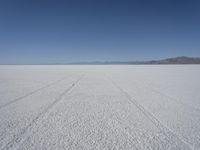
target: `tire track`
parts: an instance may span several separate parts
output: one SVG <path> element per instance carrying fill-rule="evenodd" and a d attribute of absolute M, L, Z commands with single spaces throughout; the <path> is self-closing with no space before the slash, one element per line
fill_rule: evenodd
<path fill-rule="evenodd" d="M 36 126 L 39 119 L 42 119 L 43 116 L 59 102 L 61 101 L 63 97 L 73 89 L 84 76 L 84 73 L 80 78 L 73 83 L 72 83 L 70 87 L 68 88 L 62 93 L 50 104 L 41 112 L 28 124 L 25 128 L 16 135 L 12 136 L 15 137 L 3 147 L 2 150 L 7 150 L 13 148 L 15 149 L 15 146 L 20 145 L 27 139 L 25 138 L 28 138 L 27 132 L 31 132 L 32 129 L 35 124 Z"/>
<path fill-rule="evenodd" d="M 15 99 L 10 101 L 10 102 L 7 103 L 0 106 L 0 110 L 5 107 L 9 106 L 9 105 L 17 102 L 24 99 L 25 98 L 34 94 L 45 89 L 54 85 L 64 80 L 70 76 L 67 77 L 65 77 L 53 82 L 48 84 L 33 91 L 29 93 Z M 69 75 L 71 76 L 73 75 Z"/>
<path fill-rule="evenodd" d="M 193 150 L 193 146 L 189 143 L 185 141 L 183 140 L 185 139 L 183 139 L 177 135 L 170 129 L 163 124 L 152 114 L 148 111 L 133 98 L 125 91 L 119 86 L 109 77 L 107 76 L 111 83 L 117 88 L 126 96 L 128 101 L 129 101 L 137 107 L 142 113 L 143 114 L 157 127 L 160 131 L 164 133 L 167 138 L 170 140 L 168 141 L 173 145 L 174 143 L 169 139 L 173 138 L 174 138 L 179 141 L 187 147 L 188 149 Z M 172 137 L 169 136 L 171 135 Z"/>
<path fill-rule="evenodd" d="M 174 103 L 174 101 L 179 104 L 184 105 L 182 106 L 187 107 L 197 110 L 195 111 L 200 111 L 200 108 L 195 107 L 189 104 L 187 104 L 183 102 L 182 102 L 178 99 L 171 96 L 163 92 L 151 87 L 149 87 L 149 83 L 145 82 L 144 81 L 145 85 L 141 86 L 143 85 L 138 85 L 137 83 L 133 81 L 133 83 L 134 83 L 139 87 L 143 87 L 150 91 L 165 97 L 169 100 L 173 101 Z"/>
<path fill-rule="evenodd" d="M 173 101 L 174 102 L 175 101 L 179 104 L 184 105 L 182 106 L 188 107 L 192 109 L 196 109 L 195 110 L 200 112 L 200 109 L 189 104 L 187 104 L 183 102 L 182 102 L 176 98 L 175 98 L 171 96 L 169 96 L 169 95 L 157 90 L 152 88 L 146 87 L 147 88 L 151 91 L 165 97 L 169 100 Z"/>

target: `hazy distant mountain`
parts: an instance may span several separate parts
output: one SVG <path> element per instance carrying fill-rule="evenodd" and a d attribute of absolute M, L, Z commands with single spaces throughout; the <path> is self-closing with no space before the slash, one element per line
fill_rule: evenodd
<path fill-rule="evenodd" d="M 200 57 L 191 57 L 181 56 L 179 57 L 169 58 L 160 60 L 156 60 L 144 61 L 107 61 L 103 62 L 99 61 L 91 62 L 80 62 L 68 63 L 71 64 L 77 64 L 81 65 L 82 64 L 97 65 L 101 65 L 105 64 L 104 65 L 114 64 L 118 65 L 116 64 L 130 64 L 128 65 L 135 64 L 139 64 L 137 65 L 142 64 L 200 64 Z"/>
<path fill-rule="evenodd" d="M 200 57 L 192 57 L 180 56 L 182 57 L 167 58 L 168 59 L 158 60 L 148 61 L 145 63 L 150 64 L 200 64 Z"/>
<path fill-rule="evenodd" d="M 181 57 L 176 57 L 164 59 L 159 60 L 141 61 L 96 61 L 88 62 L 84 61 L 80 62 L 62 63 L 46 63 L 28 64 L 0 64 L 1 65 L 140 65 L 145 64 L 149 65 L 154 64 L 200 64 L 200 57 L 193 57 L 179 56 Z"/>

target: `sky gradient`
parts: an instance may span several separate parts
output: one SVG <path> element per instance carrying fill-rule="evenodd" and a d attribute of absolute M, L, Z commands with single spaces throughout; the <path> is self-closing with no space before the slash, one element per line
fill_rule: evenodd
<path fill-rule="evenodd" d="M 191 56 L 200 57 L 200 1 L 196 0 L 115 0 L 53 0 L 0 0 L 0 64 L 29 64 L 52 63 L 63 63 L 81 61 L 118 61 L 141 60 L 147 60 L 164 58 L 178 56 Z"/>

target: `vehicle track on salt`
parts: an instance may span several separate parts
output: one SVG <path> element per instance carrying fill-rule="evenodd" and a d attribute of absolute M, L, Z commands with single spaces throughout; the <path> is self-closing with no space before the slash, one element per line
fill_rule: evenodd
<path fill-rule="evenodd" d="M 0 111 L 3 107 L 4 108 L 12 104 L 24 99 L 25 98 L 30 96 L 36 93 L 52 86 L 55 85 L 60 82 L 70 77 L 71 76 L 73 75 L 71 75 L 66 77 L 65 77 L 55 81 L 39 88 L 35 90 L 34 90 L 31 92 L 17 98 L 13 100 L 12 100 L 9 102 L 0 106 Z"/>
<path fill-rule="evenodd" d="M 20 146 L 24 144 L 28 139 L 29 138 L 34 134 L 33 131 L 33 130 L 28 133 L 30 134 L 26 134 L 25 138 L 21 141 L 23 142 L 19 142 L 21 143 L 17 145 L 18 146 L 13 149 L 17 150 L 20 150 L 21 147 Z M 70 122 L 69 122 L 66 124 L 64 125 L 67 126 L 74 122 L 74 120 Z M 115 120 L 121 124 L 122 124 L 124 123 L 119 120 Z M 117 92 L 118 90 L 119 89 L 114 86 L 112 85 L 114 84 L 111 84 L 113 88 L 117 89 Z M 78 141 L 82 144 L 80 145 L 84 145 L 86 144 L 81 141 Z M 111 81 L 107 80 L 108 83 L 111 83 L 109 82 Z M 46 120 L 49 120 L 49 118 L 46 118 Z M 39 132 L 37 130 L 34 132 Z M 60 143 L 58 141 L 60 141 L 59 139 L 57 142 Z M 50 117 L 50 115 L 47 116 Z M 167 138 L 169 139 L 168 136 Z"/>
<path fill-rule="evenodd" d="M 182 106 L 190 108 L 195 109 L 195 110 L 200 112 L 200 108 L 198 108 L 193 106 L 180 101 L 180 100 L 171 96 L 167 94 L 152 87 L 150 86 L 149 88 L 149 83 L 145 82 L 144 83 L 146 84 L 142 86 L 142 85 L 135 84 L 139 87 L 142 87 L 147 89 L 155 93 L 167 98 L 169 100 L 174 102 L 175 101 L 177 103 L 182 105 Z M 136 82 L 132 81 L 130 81 L 134 83 Z"/>
<path fill-rule="evenodd" d="M 193 150 L 193 146 L 180 137 L 170 129 L 167 127 L 162 123 L 152 114 L 141 105 L 138 103 L 136 99 L 135 99 L 131 96 L 124 90 L 119 86 L 115 83 L 115 81 L 111 79 L 108 75 L 106 75 L 107 77 L 113 85 L 121 91 L 127 98 L 127 100 L 128 100 L 140 110 L 146 117 L 147 118 L 162 132 L 163 132 L 168 139 L 174 138 L 184 144 L 188 149 Z M 172 145 L 173 143 L 173 141 L 175 140 L 169 140 Z M 172 136 L 174 137 L 170 137 L 170 135 Z"/>
<path fill-rule="evenodd" d="M 16 146 L 18 146 L 22 144 L 26 139 L 29 136 L 27 135 L 26 135 L 28 131 L 30 132 L 33 126 L 38 124 L 37 123 L 37 122 L 40 118 L 41 120 L 43 116 L 58 103 L 62 100 L 63 97 L 73 89 L 84 76 L 84 74 L 82 74 L 74 83 L 73 82 L 69 88 L 68 88 L 62 93 L 50 104 L 40 113 L 21 131 L 16 135 L 15 134 L 14 138 L 3 147 L 2 150 L 15 149 L 16 149 Z"/>

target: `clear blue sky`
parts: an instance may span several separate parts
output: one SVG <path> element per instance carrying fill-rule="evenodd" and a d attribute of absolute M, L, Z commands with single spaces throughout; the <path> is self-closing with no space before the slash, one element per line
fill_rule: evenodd
<path fill-rule="evenodd" d="M 60 63 L 80 61 L 105 61 L 118 60 L 122 61 L 131 60 L 139 60 L 156 59 L 183 55 L 190 56 L 200 56 L 200 1 L 198 0 L 117 0 L 36 0 L 0 0 L 0 63 Z"/>

